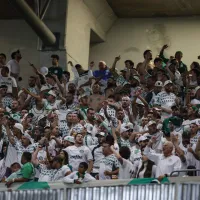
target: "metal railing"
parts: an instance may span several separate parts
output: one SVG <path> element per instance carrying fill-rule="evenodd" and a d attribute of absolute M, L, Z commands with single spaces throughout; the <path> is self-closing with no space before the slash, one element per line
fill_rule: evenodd
<path fill-rule="evenodd" d="M 180 173 L 184 173 L 185 171 L 185 173 L 192 172 L 200 172 L 200 169 L 185 169 L 183 170 L 176 170 L 171 172 L 170 177 L 173 177 L 173 174 L 177 173 L 176 174 L 178 173 L 178 177 Z"/>

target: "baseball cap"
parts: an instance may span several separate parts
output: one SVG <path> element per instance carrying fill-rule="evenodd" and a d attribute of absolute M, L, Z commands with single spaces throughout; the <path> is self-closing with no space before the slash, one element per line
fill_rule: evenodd
<path fill-rule="evenodd" d="M 66 136 L 65 138 L 64 136 L 64 141 L 68 141 L 72 143 L 75 143 L 74 138 L 75 137 L 70 136 Z"/>
<path fill-rule="evenodd" d="M 91 124 L 88 124 L 84 125 L 84 129 L 85 127 L 88 134 L 89 132 L 91 134 L 93 130 L 93 125 Z"/>
<path fill-rule="evenodd" d="M 101 135 L 99 136 L 105 137 L 106 135 L 106 133 L 102 132 L 100 132 L 96 134 L 96 136 Z"/>
<path fill-rule="evenodd" d="M 47 85 L 43 85 L 40 90 L 40 91 L 49 90 L 50 90 L 50 87 Z"/>
<path fill-rule="evenodd" d="M 195 96 L 197 92 L 200 88 L 200 86 L 197 86 L 194 90 L 194 91 Z"/>
<path fill-rule="evenodd" d="M 129 130 L 133 130 L 133 124 L 131 123 L 125 123 L 123 124 L 122 124 L 120 129 L 120 133 L 127 132 Z"/>
<path fill-rule="evenodd" d="M 147 125 L 148 126 L 150 126 L 154 124 L 158 124 L 154 121 L 150 121 Z"/>
<path fill-rule="evenodd" d="M 55 98 L 57 96 L 53 90 L 51 90 L 46 94 L 54 96 Z"/>
<path fill-rule="evenodd" d="M 21 131 L 22 135 L 23 133 L 23 128 L 22 124 L 18 123 L 15 123 L 14 127 Z"/>
<path fill-rule="evenodd" d="M 139 76 L 134 75 L 133 77 L 132 75 L 132 79 L 136 79 L 140 84 L 140 80 Z"/>
<path fill-rule="evenodd" d="M 155 86 L 159 87 L 163 87 L 163 83 L 160 81 L 156 81 Z"/>
<path fill-rule="evenodd" d="M 164 82 L 164 86 L 168 85 L 169 84 L 173 84 L 171 80 L 168 80 Z"/>
<path fill-rule="evenodd" d="M 200 126 L 200 119 L 194 119 L 196 120 L 192 120 L 191 119 L 190 124 L 197 124 L 195 125 Z"/>
<path fill-rule="evenodd" d="M 149 140 L 146 136 L 143 135 L 138 138 L 138 143 L 142 141 Z"/>

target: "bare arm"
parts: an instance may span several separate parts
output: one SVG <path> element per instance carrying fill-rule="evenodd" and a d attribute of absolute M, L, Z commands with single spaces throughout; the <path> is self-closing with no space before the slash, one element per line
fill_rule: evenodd
<path fill-rule="evenodd" d="M 87 161 L 89 162 L 88 167 L 88 168 L 87 172 L 90 173 L 91 173 L 93 166 L 93 161 L 91 160 Z"/>

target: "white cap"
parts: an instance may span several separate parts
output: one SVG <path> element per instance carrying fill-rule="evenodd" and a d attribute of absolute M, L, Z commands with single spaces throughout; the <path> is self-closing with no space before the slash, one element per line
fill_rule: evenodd
<path fill-rule="evenodd" d="M 15 123 L 14 127 L 21 131 L 22 135 L 23 133 L 23 125 L 19 123 Z"/>
<path fill-rule="evenodd" d="M 190 124 L 197 124 L 195 125 L 200 126 L 200 119 L 194 119 L 196 120 L 192 120 L 191 119 Z"/>
<path fill-rule="evenodd" d="M 121 133 L 125 132 L 131 129 L 133 129 L 133 124 L 131 123 L 124 123 L 121 125 L 120 132 Z"/>
<path fill-rule="evenodd" d="M 68 141 L 72 143 L 75 143 L 74 138 L 73 136 L 66 136 L 65 138 L 64 136 L 64 141 Z"/>
<path fill-rule="evenodd" d="M 169 84 L 173 84 L 171 80 L 168 80 L 164 82 L 164 86 L 168 85 Z"/>
<path fill-rule="evenodd" d="M 48 93 L 48 95 L 51 95 L 55 97 L 57 96 L 53 90 L 50 90 Z"/>
<path fill-rule="evenodd" d="M 99 135 L 105 137 L 106 135 L 106 133 L 102 132 L 100 132 L 95 135 L 97 136 Z"/>
<path fill-rule="evenodd" d="M 163 87 L 163 83 L 160 81 L 156 81 L 155 86 L 159 87 Z"/>
<path fill-rule="evenodd" d="M 195 96 L 197 92 L 200 88 L 200 86 L 197 86 L 194 90 L 194 91 Z"/>
<path fill-rule="evenodd" d="M 93 131 L 93 125 L 88 123 L 84 125 L 84 128 L 86 128 L 88 134 L 89 132 L 91 134 Z"/>
<path fill-rule="evenodd" d="M 40 90 L 40 91 L 49 90 L 50 90 L 49 86 L 47 85 L 43 85 Z"/>
<path fill-rule="evenodd" d="M 138 142 L 138 143 L 142 141 L 148 140 L 149 139 L 145 136 L 143 135 L 139 137 Z"/>
<path fill-rule="evenodd" d="M 158 124 L 154 121 L 150 121 L 147 125 L 147 127 L 153 125 L 154 124 Z"/>

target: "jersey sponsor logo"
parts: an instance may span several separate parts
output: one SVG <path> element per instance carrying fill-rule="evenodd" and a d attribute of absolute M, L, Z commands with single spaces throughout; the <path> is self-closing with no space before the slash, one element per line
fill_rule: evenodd
<path fill-rule="evenodd" d="M 70 159 L 82 159 L 82 156 L 78 155 L 74 155 L 76 156 L 70 156 Z"/>

